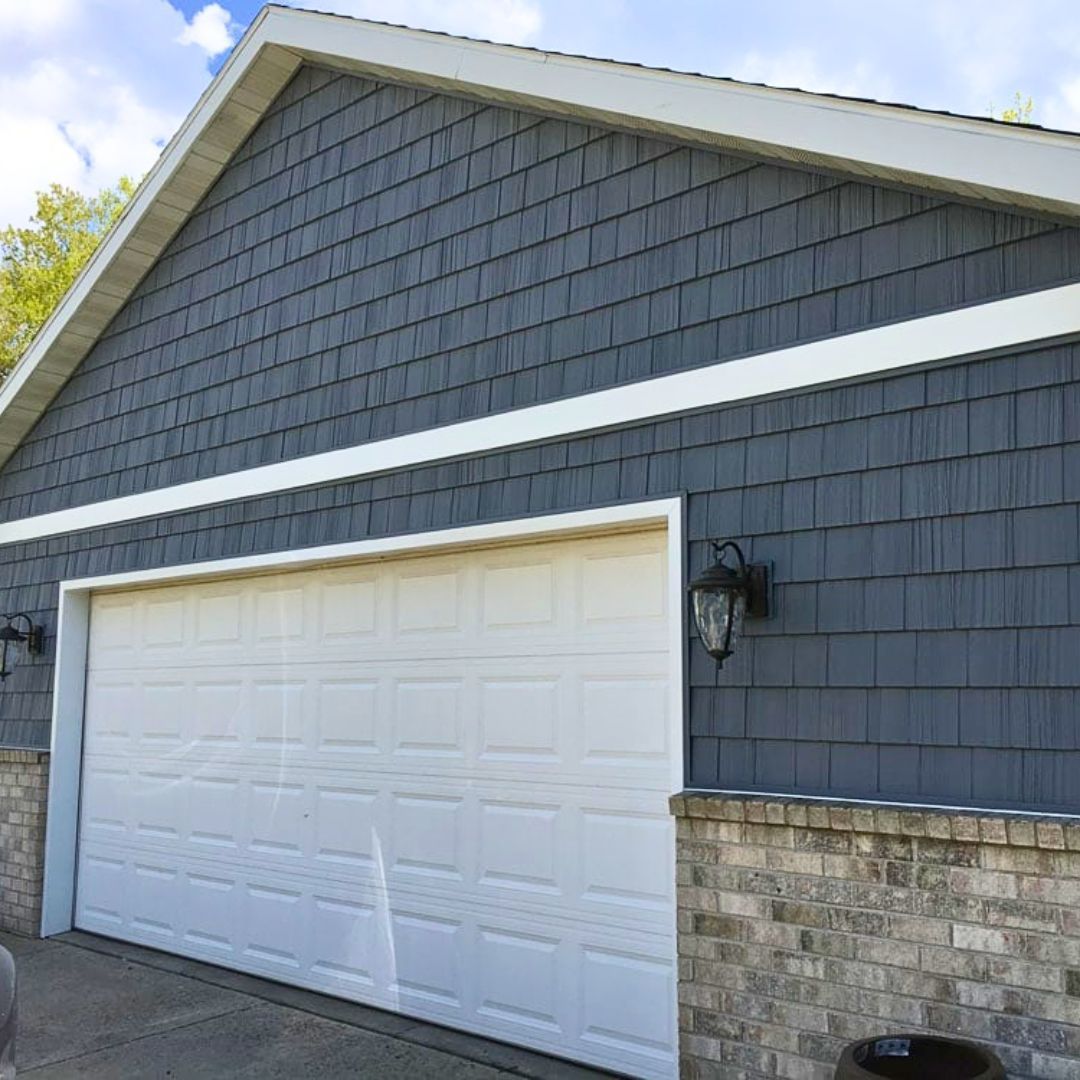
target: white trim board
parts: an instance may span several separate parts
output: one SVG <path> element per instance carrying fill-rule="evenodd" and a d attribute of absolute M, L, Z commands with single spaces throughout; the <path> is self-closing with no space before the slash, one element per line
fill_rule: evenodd
<path fill-rule="evenodd" d="M 668 498 L 602 509 L 573 512 L 375 540 L 367 540 L 307 549 L 66 581 L 61 583 L 51 731 L 51 750 L 45 843 L 41 934 L 46 937 L 73 929 L 85 681 L 90 628 L 90 597 L 96 591 L 133 588 L 252 573 L 297 570 L 346 561 L 402 557 L 411 554 L 505 542 L 529 542 L 588 534 L 618 528 L 664 527 L 667 532 L 669 632 L 672 795 L 681 791 L 684 781 L 684 554 L 683 499 Z M 671 881 L 676 875 L 672 850 Z"/>
<path fill-rule="evenodd" d="M 284 88 L 303 62 L 497 104 L 853 176 L 1048 214 L 1069 220 L 1080 219 L 1080 139 L 1073 135 L 904 108 L 494 44 L 314 12 L 267 5 L 255 19 L 142 184 L 125 211 L 0 389 L 0 463 L 10 456 Z"/>
<path fill-rule="evenodd" d="M 0 524 L 0 545 L 28 541 L 377 474 L 625 425 L 771 394 L 801 389 L 1080 332 L 1080 283 L 897 323 L 432 429 L 12 521 Z"/>

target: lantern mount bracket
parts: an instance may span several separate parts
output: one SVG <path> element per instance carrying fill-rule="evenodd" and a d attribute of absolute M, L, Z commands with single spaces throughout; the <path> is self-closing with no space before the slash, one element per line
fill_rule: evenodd
<path fill-rule="evenodd" d="M 743 579 L 746 597 L 746 616 L 750 618 L 768 618 L 770 613 L 769 593 L 770 589 L 770 565 L 766 563 L 747 563 L 741 549 L 737 543 L 731 540 L 720 542 L 711 540 L 711 546 L 718 564 L 723 565 L 725 551 L 730 551 L 736 559 L 738 576 Z"/>

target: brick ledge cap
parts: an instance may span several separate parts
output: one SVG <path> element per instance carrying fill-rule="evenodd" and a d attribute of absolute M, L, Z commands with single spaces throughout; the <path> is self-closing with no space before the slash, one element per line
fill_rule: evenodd
<path fill-rule="evenodd" d="M 922 837 L 933 839 L 1061 850 L 1080 851 L 1080 816 L 1051 818 L 1035 813 L 1007 813 L 999 816 L 982 811 L 885 804 L 847 802 L 841 799 L 824 801 L 797 797 L 774 798 L 705 791 L 685 791 L 670 798 L 670 811 L 675 817 L 702 818 L 724 821 Z"/>

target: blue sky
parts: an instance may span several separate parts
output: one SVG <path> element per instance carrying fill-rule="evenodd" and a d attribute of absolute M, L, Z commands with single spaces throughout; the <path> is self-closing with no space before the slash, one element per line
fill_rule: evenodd
<path fill-rule="evenodd" d="M 982 0 L 815 0 L 522 0 L 310 0 L 320 9 L 534 46 L 765 82 L 983 115 L 1008 106 L 1017 90 L 1035 99 L 1037 123 L 1080 131 L 1080 5 L 1074 0 Z M 90 193 L 126 174 L 142 175 L 171 136 L 260 5 L 251 0 L 0 0 L 0 144 L 4 149 L 0 181 L 0 224 L 23 222 L 33 209 L 33 192 L 56 180 Z"/>

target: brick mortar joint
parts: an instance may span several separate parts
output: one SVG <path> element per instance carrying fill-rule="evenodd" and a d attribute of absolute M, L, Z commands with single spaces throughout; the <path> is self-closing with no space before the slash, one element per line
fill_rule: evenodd
<path fill-rule="evenodd" d="M 11 764 L 29 764 L 45 766 L 49 763 L 50 751 L 37 749 L 6 747 L 0 746 L 0 766 Z"/>
<path fill-rule="evenodd" d="M 1080 816 L 1051 818 L 1035 813 L 1015 813 L 999 816 L 984 812 L 921 807 L 811 800 L 797 797 L 771 798 L 732 795 L 721 792 L 694 791 L 676 794 L 669 799 L 670 812 L 677 818 L 701 819 L 739 824 L 756 824 L 846 832 L 892 835 L 956 842 L 1065 851 L 1080 851 Z"/>

